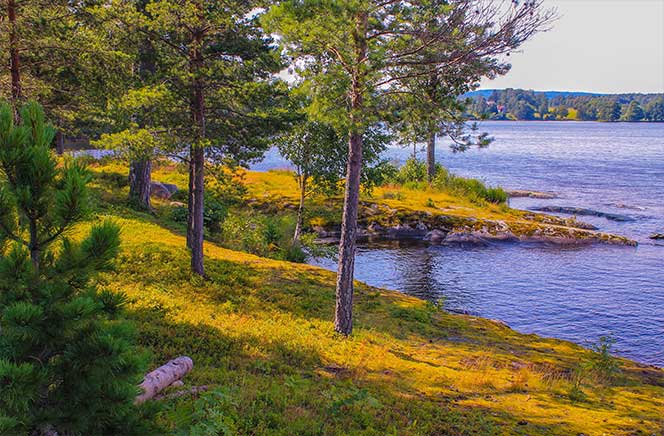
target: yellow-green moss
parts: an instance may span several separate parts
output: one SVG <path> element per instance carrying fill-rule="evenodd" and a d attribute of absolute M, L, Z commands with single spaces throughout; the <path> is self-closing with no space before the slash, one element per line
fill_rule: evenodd
<path fill-rule="evenodd" d="M 589 373 L 580 381 L 585 400 L 573 403 L 568 392 L 574 387 L 575 369 L 590 357 L 590 352 L 569 342 L 520 334 L 494 321 L 447 313 L 422 300 L 356 283 L 355 333 L 347 339 L 333 334 L 334 274 L 315 267 L 265 259 L 205 243 L 207 281 L 191 276 L 183 235 L 163 227 L 157 217 L 134 213 L 122 206 L 122 190 L 112 189 L 102 181 L 97 186 L 103 199 L 99 209 L 121 224 L 123 244 L 117 271 L 99 279 L 104 287 L 130 296 L 129 314 L 137 323 L 142 344 L 153 353 L 154 366 L 183 353 L 194 358 L 195 369 L 186 380 L 188 385 L 204 385 L 220 393 L 207 407 L 187 396 L 168 401 L 160 420 L 168 428 L 186 435 L 192 424 L 221 419 L 237 434 L 322 435 L 527 435 L 604 435 L 661 434 L 664 429 L 664 371 L 621 359 L 622 377 L 611 386 L 603 386 Z M 154 178 L 179 183 L 173 173 L 159 171 Z M 286 184 L 286 175 L 273 185 L 276 191 Z M 250 187 L 259 176 L 247 174 Z M 517 214 L 490 210 L 485 214 Z"/>

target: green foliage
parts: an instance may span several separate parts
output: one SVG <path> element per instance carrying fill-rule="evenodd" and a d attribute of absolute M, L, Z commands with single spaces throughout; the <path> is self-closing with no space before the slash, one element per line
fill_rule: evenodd
<path fill-rule="evenodd" d="M 237 404 L 232 400 L 233 396 L 226 390 L 221 388 L 205 393 L 194 403 L 191 419 L 192 424 L 186 434 L 192 436 L 223 435 L 232 436 L 238 434 L 238 427 L 236 423 L 240 420 L 235 411 Z"/>
<path fill-rule="evenodd" d="M 399 168 L 394 181 L 399 184 L 417 184 L 426 181 L 427 175 L 427 170 L 426 163 L 420 160 L 410 157 L 405 164 Z"/>
<path fill-rule="evenodd" d="M 633 122 L 638 121 L 642 121 L 646 116 L 642 108 L 637 101 L 632 101 L 628 106 L 624 107 L 624 112 L 621 118 L 622 120 L 627 121 Z"/>
<path fill-rule="evenodd" d="M 301 263 L 307 260 L 304 246 L 300 242 L 291 240 L 295 224 L 294 217 L 287 215 L 278 215 L 274 216 L 264 215 L 250 210 L 234 209 L 233 213 L 228 215 L 221 227 L 221 242 L 223 246 L 234 250 L 247 252 L 261 256 Z"/>
<path fill-rule="evenodd" d="M 560 120 L 575 119 L 574 114 L 576 114 L 576 119 L 590 121 L 664 121 L 664 107 L 661 94 L 625 94 L 601 95 L 570 93 L 548 93 L 519 89 L 506 89 L 504 90 L 494 90 L 490 95 L 479 93 L 469 98 L 470 102 L 466 110 L 467 115 L 476 119 L 505 119 L 528 120 L 534 119 L 551 120 Z"/>
<path fill-rule="evenodd" d="M 11 110 L 7 104 L 0 105 L 0 321 L 0 387 L 0 432 L 4 434 L 27 434 L 50 427 L 64 434 L 141 434 L 147 430 L 140 420 L 140 414 L 133 404 L 146 359 L 135 349 L 133 327 L 120 317 L 125 303 L 124 296 L 98 290 L 92 280 L 96 273 L 110 270 L 119 249 L 119 227 L 109 222 L 97 223 L 79 243 L 63 236 L 88 210 L 87 185 L 90 176 L 82 165 L 72 161 L 59 168 L 49 148 L 54 130 L 45 123 L 42 108 L 35 103 L 28 103 L 21 111 L 22 124 L 14 127 Z"/>
<path fill-rule="evenodd" d="M 480 204 L 487 202 L 498 204 L 503 204 L 507 202 L 508 197 L 505 191 L 499 187 L 487 187 L 484 183 L 479 180 L 460 177 L 452 174 L 440 167 L 432 185 L 438 189 L 447 190 L 468 197 L 472 202 Z"/>
<path fill-rule="evenodd" d="M 568 398 L 573 402 L 577 403 L 579 402 L 583 402 L 587 401 L 587 395 L 581 388 L 579 383 L 575 380 L 567 393 Z"/>
<path fill-rule="evenodd" d="M 106 118 L 103 113 L 108 99 L 121 94 L 125 79 L 131 67 L 130 56 L 122 47 L 122 38 L 116 24 L 108 22 L 98 12 L 106 8 L 98 6 L 98 2 L 80 2 L 74 3 L 56 0 L 41 2 L 16 2 L 17 43 L 19 50 L 21 97 L 16 105 L 30 99 L 40 101 L 48 117 L 60 131 L 66 134 L 95 136 L 106 127 Z M 7 15 L 3 5 L 2 15 L 3 19 L 0 23 L 0 58 L 4 68 L 0 75 L 0 99 L 11 99 L 8 72 L 4 67 L 8 62 L 9 45 Z"/>
<path fill-rule="evenodd" d="M 450 173 L 443 167 L 437 164 L 436 171 L 436 176 L 431 185 L 433 189 L 450 192 L 454 194 L 463 196 L 468 198 L 473 202 L 481 205 L 485 202 L 499 204 L 503 204 L 507 202 L 508 196 L 502 188 L 498 187 L 487 187 L 484 183 L 479 180 L 460 177 Z M 409 158 L 404 165 L 397 169 L 390 170 L 391 177 L 387 181 L 414 189 L 428 189 L 428 184 L 426 183 L 427 177 L 426 163 L 414 158 Z M 435 207 L 428 204 L 427 202 L 427 207 Z"/>
<path fill-rule="evenodd" d="M 614 345 L 616 340 L 609 336 L 603 336 L 599 338 L 598 342 L 591 347 L 592 353 L 585 365 L 586 370 L 592 373 L 601 381 L 605 383 L 611 383 L 621 372 L 619 360 L 612 355 Z"/>
<path fill-rule="evenodd" d="M 240 204 L 243 200 L 247 192 L 246 188 L 241 179 L 241 173 L 236 168 L 220 165 L 210 167 L 210 175 L 206 179 L 206 196 L 204 212 L 204 224 L 207 231 L 214 235 L 221 233 L 223 223 L 229 213 L 231 208 Z M 178 206 L 170 210 L 170 218 L 174 221 L 180 223 L 187 223 L 188 211 L 186 207 Z M 184 199 L 187 197 L 186 191 L 182 190 L 176 193 L 172 200 Z"/>

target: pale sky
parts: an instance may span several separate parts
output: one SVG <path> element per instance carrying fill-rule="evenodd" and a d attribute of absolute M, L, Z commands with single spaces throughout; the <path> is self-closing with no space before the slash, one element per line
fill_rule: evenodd
<path fill-rule="evenodd" d="M 519 88 L 539 90 L 587 91 L 600 93 L 653 92 L 664 93 L 664 0 L 544 0 L 545 6 L 557 8 L 559 17 L 550 31 L 536 35 L 522 46 L 520 52 L 509 56 L 512 68 L 508 74 L 492 81 L 484 80 L 480 88 Z"/>

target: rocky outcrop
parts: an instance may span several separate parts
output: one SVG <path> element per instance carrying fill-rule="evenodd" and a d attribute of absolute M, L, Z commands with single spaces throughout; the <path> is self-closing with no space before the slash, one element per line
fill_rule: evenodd
<path fill-rule="evenodd" d="M 361 201 L 359 206 L 357 235 L 359 239 L 408 239 L 428 242 L 433 245 L 448 244 L 483 244 L 503 242 L 524 242 L 572 245 L 598 243 L 624 245 L 637 245 L 634 241 L 623 237 L 595 231 L 595 227 L 572 218 L 564 218 L 548 215 L 515 211 L 513 219 L 505 220 L 495 220 L 453 215 L 446 211 L 434 212 L 395 207 L 382 203 Z M 316 225 L 313 229 L 325 242 L 332 242 L 340 235 L 340 225 L 337 221 Z M 254 199 L 250 204 L 269 212 L 288 209 L 286 202 L 273 200 L 263 202 Z M 328 207 L 332 210 L 340 206 L 331 202 Z"/>
<path fill-rule="evenodd" d="M 634 221 L 634 218 L 624 215 L 603 212 L 590 209 L 574 207 L 552 206 L 545 206 L 543 207 L 531 208 L 531 210 L 544 212 L 557 213 L 581 216 L 593 216 L 602 217 L 614 221 L 623 222 Z"/>
<path fill-rule="evenodd" d="M 525 198 L 548 199 L 552 199 L 559 198 L 558 194 L 551 192 L 542 192 L 538 191 L 520 190 L 516 189 L 514 190 L 505 190 L 506 194 L 511 198 L 522 198 L 527 197 Z"/>
<path fill-rule="evenodd" d="M 656 234 L 652 234 L 649 238 L 655 240 L 664 240 L 664 233 L 654 233 Z"/>

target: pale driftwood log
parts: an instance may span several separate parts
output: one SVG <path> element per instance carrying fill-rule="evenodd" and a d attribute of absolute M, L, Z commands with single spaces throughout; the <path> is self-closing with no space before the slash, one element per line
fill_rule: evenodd
<path fill-rule="evenodd" d="M 143 381 L 139 386 L 144 392 L 135 398 L 135 404 L 140 404 L 156 396 L 161 391 L 182 378 L 193 369 L 193 363 L 192 359 L 186 356 L 181 356 L 169 362 L 146 375 Z"/>

